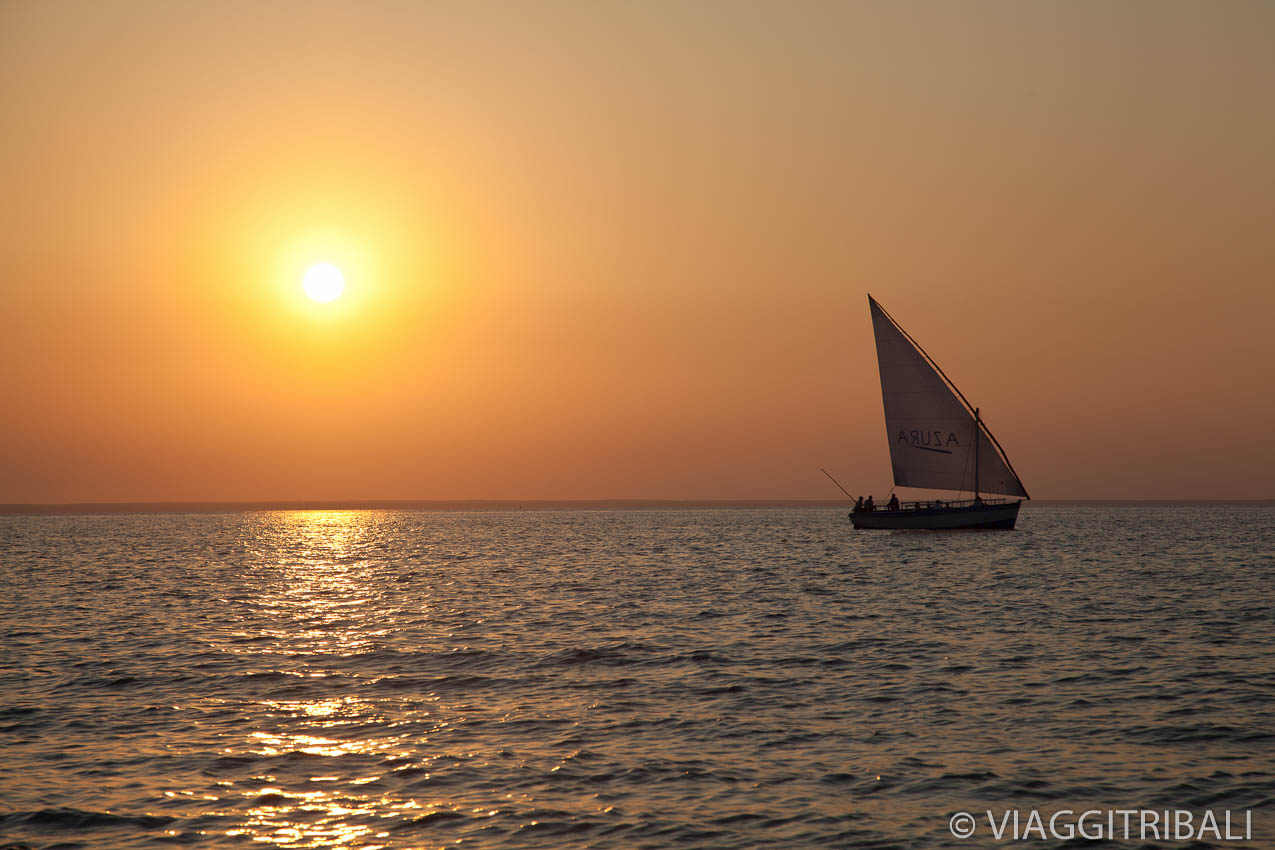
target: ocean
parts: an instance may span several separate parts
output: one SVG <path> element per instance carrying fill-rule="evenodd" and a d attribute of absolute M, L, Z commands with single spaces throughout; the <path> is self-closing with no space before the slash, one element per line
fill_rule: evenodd
<path fill-rule="evenodd" d="M 991 820 L 1087 810 L 1151 812 L 1222 818 L 1246 840 L 1110 834 L 1099 840 L 1062 837 L 1072 815 L 1025 846 L 1275 847 L 1275 505 L 1025 505 L 1016 532 L 959 533 L 853 532 L 843 509 L 463 511 L 265 511 L 236 513 L 0 516 L 0 848 L 278 847 L 405 848 L 940 848 L 1022 844 L 993 834 Z M 976 834 L 958 838 L 958 814 L 969 812 Z"/>

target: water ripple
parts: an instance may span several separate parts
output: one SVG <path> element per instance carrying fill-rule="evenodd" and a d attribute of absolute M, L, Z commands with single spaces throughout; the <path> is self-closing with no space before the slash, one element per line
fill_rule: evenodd
<path fill-rule="evenodd" d="M 0 517 L 0 848 L 136 848 L 175 843 L 214 847 L 493 847 L 934 848 L 954 846 L 946 821 L 952 811 L 994 808 L 1251 808 L 1268 846 L 1275 846 L 1274 595 L 1275 508 L 1237 505 L 1190 508 L 1028 506 L 1014 534 L 854 534 L 840 511 L 321 512 L 81 517 Z"/>

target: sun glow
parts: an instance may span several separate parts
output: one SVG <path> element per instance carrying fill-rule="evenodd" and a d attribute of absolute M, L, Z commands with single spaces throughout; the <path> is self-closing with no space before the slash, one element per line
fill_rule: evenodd
<path fill-rule="evenodd" d="M 342 272 L 334 265 L 327 263 L 321 263 L 311 266 L 306 272 L 303 279 L 303 289 L 310 298 L 320 302 L 329 302 L 339 297 L 344 291 L 345 283 Z"/>

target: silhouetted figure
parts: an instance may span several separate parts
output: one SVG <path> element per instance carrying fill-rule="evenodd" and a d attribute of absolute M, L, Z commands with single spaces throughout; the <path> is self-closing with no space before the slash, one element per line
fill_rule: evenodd
<path fill-rule="evenodd" d="M 868 511 L 875 511 L 875 506 L 873 501 L 873 497 L 869 495 L 864 503 L 863 510 Z"/>
<path fill-rule="evenodd" d="M 892 494 L 890 499 L 887 505 L 887 509 L 893 511 L 899 510 L 899 501 L 896 495 Z"/>
<path fill-rule="evenodd" d="M 857 498 L 855 506 L 855 511 L 860 511 L 864 510 L 864 500 L 862 496 Z"/>

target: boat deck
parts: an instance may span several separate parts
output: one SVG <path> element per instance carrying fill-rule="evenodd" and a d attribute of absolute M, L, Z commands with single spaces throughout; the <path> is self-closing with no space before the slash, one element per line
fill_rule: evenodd
<path fill-rule="evenodd" d="M 849 514 L 855 529 L 919 529 L 923 530 L 964 529 L 1013 529 L 1022 501 L 1009 499 L 977 500 L 950 501 L 941 500 L 902 502 L 897 510 L 878 508 L 870 510 L 854 510 Z"/>

